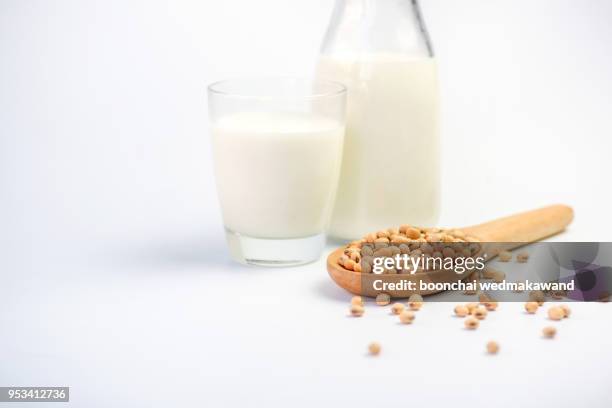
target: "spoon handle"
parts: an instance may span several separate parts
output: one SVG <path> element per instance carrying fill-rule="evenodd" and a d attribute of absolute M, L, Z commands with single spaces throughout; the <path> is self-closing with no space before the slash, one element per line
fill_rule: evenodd
<path fill-rule="evenodd" d="M 513 243 L 526 243 L 538 241 L 562 231 L 569 225 L 573 218 L 573 211 L 571 207 L 558 204 L 501 218 L 488 222 L 474 226 L 463 228 L 464 232 L 477 238 L 484 242 Z"/>

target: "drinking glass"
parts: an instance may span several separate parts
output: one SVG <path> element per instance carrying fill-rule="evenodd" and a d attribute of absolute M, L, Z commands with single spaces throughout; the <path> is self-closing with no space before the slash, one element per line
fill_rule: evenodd
<path fill-rule="evenodd" d="M 315 261 L 320 257 L 325 241 L 325 234 L 330 218 L 336 192 L 341 163 L 344 138 L 346 89 L 342 84 L 329 81 L 298 78 L 254 78 L 222 81 L 211 84 L 208 88 L 208 102 L 213 148 L 215 177 L 227 239 L 232 257 L 240 263 L 268 266 L 291 266 Z"/>

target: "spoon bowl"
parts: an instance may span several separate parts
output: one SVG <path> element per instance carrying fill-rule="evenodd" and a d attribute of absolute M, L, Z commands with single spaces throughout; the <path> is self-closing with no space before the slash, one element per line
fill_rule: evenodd
<path fill-rule="evenodd" d="M 510 250 L 549 237 L 562 231 L 570 224 L 573 218 L 573 210 L 567 205 L 553 205 L 538 209 L 498 219 L 471 227 L 459 228 L 462 232 L 479 240 L 482 245 L 481 250 L 472 257 L 485 256 L 488 262 L 504 250 Z M 474 270 L 467 270 L 462 273 L 457 273 L 453 270 L 445 269 L 417 272 L 413 274 L 385 274 L 363 273 L 346 269 L 337 262 L 346 247 L 341 247 L 332 252 L 327 259 L 327 268 L 330 276 L 336 284 L 353 294 L 370 297 L 374 297 L 381 292 L 388 293 L 391 297 L 400 298 L 408 297 L 412 294 L 429 295 L 440 292 L 437 290 L 419 290 L 420 281 L 439 283 L 454 282 L 468 278 Z M 399 289 L 395 290 L 380 290 L 381 284 L 400 284 L 405 282 L 414 282 L 416 290 Z"/>

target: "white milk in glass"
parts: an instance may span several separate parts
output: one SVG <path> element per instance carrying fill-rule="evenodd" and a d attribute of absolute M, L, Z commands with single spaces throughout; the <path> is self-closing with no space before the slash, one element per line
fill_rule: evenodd
<path fill-rule="evenodd" d="M 439 211 L 439 101 L 436 63 L 434 58 L 404 56 L 400 54 L 368 53 L 352 57 L 322 56 L 318 65 L 318 77 L 343 82 L 348 87 L 348 97 L 346 131 L 340 180 L 330 228 L 330 235 L 343 239 L 357 239 L 370 232 L 403 224 L 426 226 L 436 225 Z"/>
<path fill-rule="evenodd" d="M 217 120 L 212 129 L 216 179 L 225 227 L 233 232 L 256 238 L 281 239 L 307 237 L 320 234 L 326 229 L 330 217 L 340 169 L 344 132 L 344 126 L 338 121 L 314 114 L 271 112 L 247 112 L 227 115 Z"/>

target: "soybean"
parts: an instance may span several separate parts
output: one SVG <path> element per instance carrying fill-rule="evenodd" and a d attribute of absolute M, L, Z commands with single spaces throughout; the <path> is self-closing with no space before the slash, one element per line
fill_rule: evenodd
<path fill-rule="evenodd" d="M 508 251 L 502 251 L 498 254 L 498 258 L 500 262 L 507 262 L 511 260 L 512 258 L 512 253 Z"/>
<path fill-rule="evenodd" d="M 417 294 L 414 294 L 409 297 L 408 301 L 408 305 L 411 310 L 419 311 L 423 304 L 423 299 L 421 295 Z"/>
<path fill-rule="evenodd" d="M 563 319 L 565 315 L 565 314 L 562 308 L 555 306 L 551 307 L 548 311 L 548 315 L 549 319 L 557 321 Z"/>
<path fill-rule="evenodd" d="M 557 331 L 555 327 L 549 326 L 543 328 L 542 332 L 545 338 L 551 338 L 555 337 Z"/>
<path fill-rule="evenodd" d="M 364 314 L 365 308 L 359 305 L 353 304 L 350 309 L 351 315 L 355 317 L 360 317 Z"/>
<path fill-rule="evenodd" d="M 393 304 L 391 309 L 393 314 L 399 315 L 404 309 L 404 305 L 401 303 L 397 303 Z"/>
<path fill-rule="evenodd" d="M 360 296 L 355 296 L 351 298 L 351 305 L 355 305 L 364 306 L 364 302 L 362 297 Z"/>
<path fill-rule="evenodd" d="M 486 346 L 487 352 L 490 354 L 497 354 L 497 353 L 499 350 L 499 345 L 497 342 L 493 341 L 489 341 Z"/>
<path fill-rule="evenodd" d="M 526 252 L 522 252 L 518 254 L 517 253 L 516 261 L 520 263 L 525 263 L 527 262 L 529 258 L 529 254 Z"/>
<path fill-rule="evenodd" d="M 525 302 L 525 309 L 527 313 L 531 314 L 535 314 L 537 311 L 539 307 L 539 305 L 536 301 Z"/>
<path fill-rule="evenodd" d="M 568 318 L 571 314 L 571 310 L 567 305 L 563 304 L 559 306 L 562 310 L 564 314 L 563 318 Z"/>
<path fill-rule="evenodd" d="M 462 305 L 457 305 L 454 309 L 455 314 L 460 317 L 464 317 L 468 315 L 469 314 L 469 310 L 466 306 Z"/>
<path fill-rule="evenodd" d="M 485 308 L 479 307 L 475 309 L 474 309 L 472 313 L 472 315 L 478 319 L 479 320 L 483 320 L 485 319 L 487 315 L 487 311 Z"/>
<path fill-rule="evenodd" d="M 388 305 L 390 302 L 390 295 L 386 293 L 381 293 L 377 295 L 376 300 L 375 300 L 377 305 L 382 306 Z"/>
<path fill-rule="evenodd" d="M 464 323 L 466 328 L 470 330 L 475 330 L 479 325 L 479 320 L 476 319 L 472 317 L 470 317 L 466 319 Z"/>
<path fill-rule="evenodd" d="M 400 322 L 404 324 L 410 324 L 414 321 L 415 317 L 415 316 L 414 312 L 406 310 L 406 311 L 401 312 L 401 314 L 399 316 Z"/>
<path fill-rule="evenodd" d="M 368 350 L 371 355 L 376 356 L 380 353 L 381 349 L 381 345 L 380 344 L 376 342 L 373 342 L 368 345 Z"/>

